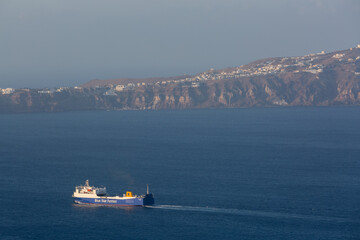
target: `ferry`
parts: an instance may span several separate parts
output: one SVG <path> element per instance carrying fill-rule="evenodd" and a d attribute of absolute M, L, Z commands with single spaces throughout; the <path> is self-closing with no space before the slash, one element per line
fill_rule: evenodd
<path fill-rule="evenodd" d="M 144 206 L 153 205 L 154 201 L 153 194 L 149 192 L 149 188 L 147 184 L 147 194 L 139 196 L 133 194 L 132 192 L 128 191 L 122 196 L 108 196 L 106 191 L 106 187 L 97 188 L 89 185 L 89 180 L 85 180 L 85 185 L 77 186 L 76 185 L 75 190 L 72 196 L 74 198 L 74 202 L 78 204 L 89 204 L 106 205 L 129 206 Z"/>

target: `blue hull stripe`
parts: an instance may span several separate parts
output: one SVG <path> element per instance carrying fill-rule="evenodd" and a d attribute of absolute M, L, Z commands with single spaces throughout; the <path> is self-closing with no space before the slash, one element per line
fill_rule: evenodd
<path fill-rule="evenodd" d="M 91 204 L 110 205 L 114 205 L 133 206 L 139 206 L 144 205 L 143 202 L 143 198 L 139 199 L 138 198 L 130 199 L 121 199 L 101 198 L 74 198 L 75 202 L 78 203 Z"/>

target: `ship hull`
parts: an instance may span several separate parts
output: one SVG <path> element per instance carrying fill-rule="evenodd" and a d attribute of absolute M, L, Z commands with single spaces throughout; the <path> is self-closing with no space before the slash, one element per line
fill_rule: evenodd
<path fill-rule="evenodd" d="M 154 203 L 154 199 L 152 195 L 153 194 L 147 194 L 145 197 L 141 198 L 130 198 L 123 199 L 107 197 L 99 198 L 92 198 L 74 197 L 74 202 L 78 204 L 87 204 L 104 205 L 125 206 L 138 206 L 153 205 Z"/>

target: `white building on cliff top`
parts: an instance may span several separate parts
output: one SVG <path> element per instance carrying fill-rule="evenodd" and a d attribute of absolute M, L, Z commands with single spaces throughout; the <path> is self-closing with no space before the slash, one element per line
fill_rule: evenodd
<path fill-rule="evenodd" d="M 1 89 L 0 87 L 0 93 L 5 94 L 3 95 L 8 94 L 10 94 L 14 92 L 15 90 L 13 88 L 9 88 Z"/>

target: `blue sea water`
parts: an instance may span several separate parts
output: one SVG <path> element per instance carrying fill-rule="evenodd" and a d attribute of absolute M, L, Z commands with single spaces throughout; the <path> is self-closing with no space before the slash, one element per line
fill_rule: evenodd
<path fill-rule="evenodd" d="M 0 239 L 333 239 L 360 239 L 360 107 L 324 108 L 275 108 L 161 111 L 73 112 L 60 113 L 0 115 Z M 105 185 L 110 193 L 121 194 L 128 190 L 142 195 L 149 183 L 156 200 L 156 205 L 148 208 L 136 208 L 74 205 L 71 196 L 75 185 L 83 184 L 87 178 L 93 186 Z"/>

